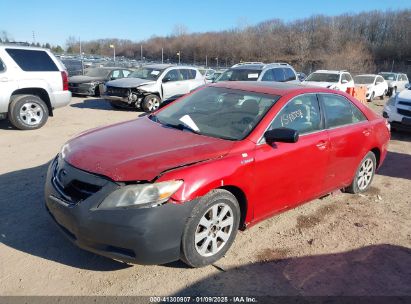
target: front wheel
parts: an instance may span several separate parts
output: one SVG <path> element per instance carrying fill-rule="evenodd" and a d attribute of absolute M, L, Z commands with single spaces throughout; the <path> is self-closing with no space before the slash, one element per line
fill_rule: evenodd
<path fill-rule="evenodd" d="M 383 97 L 387 95 L 387 90 L 385 90 L 383 94 L 380 96 L 380 100 L 383 100 L 385 98 Z"/>
<path fill-rule="evenodd" d="M 373 101 L 375 96 L 375 92 L 372 92 L 370 97 L 369 102 L 372 102 Z"/>
<path fill-rule="evenodd" d="M 370 186 L 372 181 L 375 174 L 376 166 L 376 158 L 374 153 L 370 151 L 363 159 L 360 164 L 356 172 L 356 174 L 350 186 L 346 188 L 346 192 L 353 193 L 353 194 L 363 192 L 367 190 Z"/>
<path fill-rule="evenodd" d="M 394 86 L 391 90 L 391 96 L 395 96 L 396 92 L 397 92 L 397 88 L 395 87 Z"/>
<path fill-rule="evenodd" d="M 234 195 L 225 190 L 220 189 L 212 191 L 201 199 L 194 208 L 190 217 L 187 222 L 182 239 L 182 248 L 181 257 L 184 262 L 192 267 L 200 267 L 208 265 L 220 259 L 228 250 L 231 246 L 234 240 L 238 230 L 240 218 L 240 210 L 238 202 Z"/>
<path fill-rule="evenodd" d="M 28 130 L 37 129 L 43 126 L 47 122 L 49 114 L 47 106 L 43 100 L 39 97 L 34 95 L 15 95 L 10 104 L 8 117 L 12 125 L 18 129 L 23 130 Z"/>
<path fill-rule="evenodd" d="M 160 97 L 156 95 L 152 94 L 145 97 L 141 105 L 142 109 L 146 112 L 150 113 L 155 111 L 160 108 L 161 101 Z"/>

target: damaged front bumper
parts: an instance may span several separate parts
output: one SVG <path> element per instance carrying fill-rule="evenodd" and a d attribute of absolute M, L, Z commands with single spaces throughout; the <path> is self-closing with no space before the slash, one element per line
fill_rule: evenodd
<path fill-rule="evenodd" d="M 77 169 L 60 158 L 56 157 L 49 166 L 45 187 L 45 198 L 46 208 L 52 218 L 67 238 L 79 247 L 88 251 L 117 260 L 140 264 L 162 264 L 178 260 L 180 256 L 180 249 L 181 239 L 185 223 L 196 201 L 192 201 L 182 204 L 167 203 L 158 207 L 148 208 L 116 208 L 105 210 L 98 208 L 99 204 L 113 191 L 117 190 L 121 185 L 103 177 Z"/>

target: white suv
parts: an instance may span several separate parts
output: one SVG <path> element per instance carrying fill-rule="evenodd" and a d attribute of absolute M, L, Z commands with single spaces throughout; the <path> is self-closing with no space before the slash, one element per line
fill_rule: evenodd
<path fill-rule="evenodd" d="M 341 91 L 346 92 L 348 88 L 354 88 L 354 81 L 352 77 L 349 72 L 345 71 L 327 70 L 317 70 L 308 76 L 301 84 L 308 85 L 313 85 L 332 89 Z"/>
<path fill-rule="evenodd" d="M 407 75 L 402 73 L 382 72 L 378 73 L 387 81 L 388 85 L 388 94 L 391 96 L 395 96 L 396 93 L 406 89 L 406 86 L 409 82 Z"/>
<path fill-rule="evenodd" d="M 62 63 L 47 49 L 38 48 L 14 45 L 0 45 L 0 118 L 8 118 L 12 125 L 19 129 L 26 130 L 40 128 L 45 124 L 49 116 L 53 116 L 53 109 L 65 106 L 70 103 L 71 97 L 71 93 L 68 89 L 68 80 L 67 73 Z"/>
<path fill-rule="evenodd" d="M 300 83 L 296 72 L 290 64 L 284 63 L 271 63 L 267 64 L 260 62 L 242 62 L 234 65 L 219 76 L 214 82 L 229 81 L 253 81 L 276 82 L 283 82 Z"/>
<path fill-rule="evenodd" d="M 383 111 L 383 117 L 387 119 L 390 122 L 392 130 L 406 130 L 411 131 L 411 88 L 409 84 L 405 85 L 405 89 L 390 98 L 386 104 Z"/>
<path fill-rule="evenodd" d="M 107 82 L 104 98 L 110 101 L 110 104 L 115 108 L 140 108 L 147 112 L 151 112 L 157 110 L 160 106 L 162 101 L 179 95 L 183 95 L 188 93 L 200 86 L 205 85 L 205 78 L 196 68 L 185 66 L 177 66 L 162 64 L 147 65 L 131 73 L 128 77 Z"/>

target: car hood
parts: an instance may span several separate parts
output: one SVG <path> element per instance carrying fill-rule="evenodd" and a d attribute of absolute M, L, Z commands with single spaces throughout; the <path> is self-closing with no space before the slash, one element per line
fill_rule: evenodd
<path fill-rule="evenodd" d="M 105 77 L 99 77 L 81 76 L 71 76 L 73 77 L 69 77 L 69 83 L 87 83 L 99 81 L 105 81 Z"/>
<path fill-rule="evenodd" d="M 163 172 L 175 168 L 207 160 L 221 157 L 228 153 L 234 142 L 195 134 L 188 131 L 183 131 L 167 127 L 152 121 L 147 116 L 139 119 L 88 131 L 69 141 L 63 148 L 63 154 L 66 161 L 75 167 L 85 171 L 109 177 L 115 181 L 152 181 Z"/>
<path fill-rule="evenodd" d="M 407 89 L 404 90 L 399 93 L 398 94 L 397 98 L 400 99 L 406 99 L 411 100 L 411 90 Z"/>
<path fill-rule="evenodd" d="M 110 86 L 122 88 L 132 88 L 137 87 L 142 85 L 151 84 L 155 83 L 155 81 L 148 80 L 144 79 L 129 77 L 131 78 L 124 78 L 111 81 L 107 82 L 106 86 Z"/>

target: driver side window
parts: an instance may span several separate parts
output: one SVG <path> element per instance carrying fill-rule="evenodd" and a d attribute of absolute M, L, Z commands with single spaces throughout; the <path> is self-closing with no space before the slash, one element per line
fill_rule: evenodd
<path fill-rule="evenodd" d="M 169 82 L 182 80 L 182 77 L 179 71 L 180 70 L 175 69 L 168 72 L 167 73 L 164 77 L 164 79 L 165 79 Z"/>
<path fill-rule="evenodd" d="M 315 94 L 309 94 L 305 95 L 301 95 L 296 97 L 287 103 L 277 115 L 269 129 L 284 128 L 288 128 L 296 130 L 301 134 L 303 134 L 321 130 L 321 117 L 317 98 Z"/>

